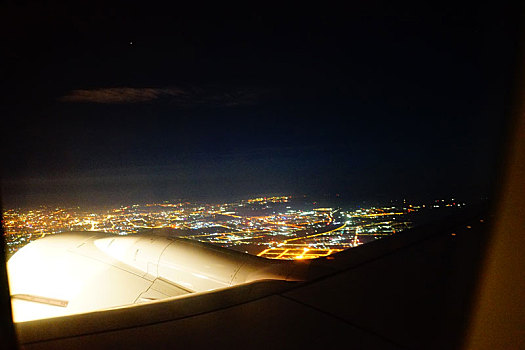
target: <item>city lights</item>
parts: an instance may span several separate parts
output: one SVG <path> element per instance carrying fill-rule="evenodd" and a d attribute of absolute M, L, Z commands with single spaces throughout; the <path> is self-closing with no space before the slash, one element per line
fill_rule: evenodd
<path fill-rule="evenodd" d="M 181 201 L 127 205 L 109 209 L 87 210 L 80 208 L 41 207 L 33 209 L 11 209 L 4 211 L 4 226 L 9 256 L 28 243 L 43 236 L 72 231 L 96 231 L 122 235 L 139 234 L 153 231 L 162 235 L 185 238 L 214 244 L 247 253 L 273 259 L 310 259 L 328 256 L 336 252 L 403 231 L 413 226 L 412 217 L 425 210 L 437 210 L 434 205 L 408 204 L 404 200 L 400 205 L 364 206 L 354 208 L 321 207 L 315 202 L 289 196 L 275 196 L 254 198 L 219 204 L 193 203 Z M 463 205 L 454 200 L 449 201 L 439 200 L 441 209 Z"/>

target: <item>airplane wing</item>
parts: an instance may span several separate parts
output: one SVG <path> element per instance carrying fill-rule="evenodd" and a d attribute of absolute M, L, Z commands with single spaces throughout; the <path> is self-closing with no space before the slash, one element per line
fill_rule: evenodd
<path fill-rule="evenodd" d="M 9 261 L 9 270 L 21 265 L 25 255 L 52 245 L 58 250 L 45 255 L 34 277 L 34 287 L 29 287 L 12 280 L 13 309 L 16 318 L 20 302 L 65 311 L 64 316 L 15 323 L 18 340 L 23 349 L 84 348 L 127 348 L 131 349 L 184 347 L 197 348 L 224 348 L 242 345 L 248 348 L 265 348 L 334 347 L 344 341 L 356 348 L 404 349 L 429 348 L 453 348 L 464 323 L 465 310 L 470 306 L 463 300 L 471 290 L 471 280 L 463 277 L 477 270 L 476 259 L 463 248 L 479 243 L 487 224 L 476 219 L 459 220 L 418 228 L 321 259 L 309 261 L 273 261 L 185 240 L 151 236 L 109 236 L 99 233 L 84 233 L 50 236 L 27 245 Z M 40 300 L 17 299 L 16 294 L 24 294 L 69 302 L 66 306 L 46 304 Z M 57 267 L 60 255 L 69 261 L 56 276 L 45 267 Z M 88 262 L 95 265 L 82 271 L 70 280 L 60 273 L 74 273 L 78 267 Z M 49 284 L 45 288 L 37 287 L 37 277 Z M 63 290 L 64 280 L 74 284 L 75 288 Z M 51 294 L 53 282 L 62 287 Z M 88 312 L 77 313 L 81 304 Z M 89 281 L 78 287 L 79 280 Z M 462 266 L 458 271 L 450 268 L 454 266 Z"/>
<path fill-rule="evenodd" d="M 74 232 L 48 236 L 26 245 L 8 261 L 9 281 L 15 323 L 44 318 L 69 315 L 136 304 L 224 288 L 261 279 L 298 280 L 301 266 L 281 261 L 274 261 L 237 252 L 207 244 L 181 239 L 146 235 L 118 236 L 97 232 Z"/>

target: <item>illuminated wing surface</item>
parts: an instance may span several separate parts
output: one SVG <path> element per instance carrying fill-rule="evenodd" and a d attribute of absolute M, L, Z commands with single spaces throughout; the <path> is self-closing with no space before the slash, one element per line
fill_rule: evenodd
<path fill-rule="evenodd" d="M 189 240 L 144 235 L 136 236 L 118 236 L 95 232 L 78 232 L 49 236 L 31 243 L 21 249 L 8 261 L 9 281 L 15 322 L 74 314 L 123 306 L 223 288 L 262 279 L 298 279 L 292 275 L 298 272 L 297 268 L 289 268 L 290 264 L 265 259 Z"/>

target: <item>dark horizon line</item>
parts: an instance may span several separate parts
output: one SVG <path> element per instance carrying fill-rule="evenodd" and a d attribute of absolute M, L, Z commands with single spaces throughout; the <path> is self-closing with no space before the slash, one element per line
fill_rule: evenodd
<path fill-rule="evenodd" d="M 87 202 L 83 205 L 71 200 L 59 202 L 53 201 L 48 202 L 38 201 L 38 203 L 25 203 L 18 205 L 10 205 L 8 208 L 3 200 L 1 204 L 2 211 L 13 210 L 28 210 L 46 207 L 93 209 L 104 209 L 133 206 L 132 205 L 160 204 L 164 202 L 171 203 L 183 203 L 187 202 L 192 204 L 215 205 L 238 202 L 255 198 L 266 197 L 280 197 L 284 196 L 289 197 L 293 200 L 303 199 L 313 203 L 330 201 L 347 206 L 356 206 L 364 204 L 372 205 L 377 204 L 397 203 L 403 201 L 414 204 L 421 204 L 433 202 L 437 200 L 443 200 L 447 201 L 453 199 L 461 203 L 474 204 L 487 201 L 490 198 L 484 194 L 472 195 L 468 196 L 464 195 L 456 196 L 453 194 L 438 196 L 415 196 L 411 195 L 403 196 L 396 196 L 370 197 L 365 199 L 361 196 L 351 199 L 347 196 L 336 193 L 307 193 L 295 194 L 279 192 L 269 192 L 265 193 L 256 193 L 248 195 L 233 195 L 228 198 L 223 197 L 219 198 L 193 195 L 194 196 L 175 196 L 169 199 L 159 198 L 148 200 L 126 200 L 102 201 L 98 204 L 89 203 Z"/>

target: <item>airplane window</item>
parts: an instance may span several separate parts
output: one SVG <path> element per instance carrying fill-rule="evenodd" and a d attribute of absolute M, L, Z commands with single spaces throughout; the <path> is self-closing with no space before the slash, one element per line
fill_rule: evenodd
<path fill-rule="evenodd" d="M 332 257 L 337 253 L 483 206 L 490 196 L 499 159 L 500 138 L 505 129 L 504 108 L 513 64 L 512 37 L 507 23 L 483 20 L 494 15 L 494 8 L 440 8 L 420 7 L 378 8 L 370 4 L 349 5 L 348 11 L 316 10 L 302 14 L 248 9 L 244 15 L 210 15 L 183 9 L 169 11 L 128 4 L 124 8 L 56 2 L 47 6 L 12 2 L 2 5 L 2 25 L 7 49 L 6 100 L 1 112 L 11 123 L 2 130 L 2 215 L 8 265 L 18 273 L 9 275 L 14 308 L 29 310 L 28 304 L 36 307 L 17 320 L 62 315 L 65 308 L 76 312 L 156 300 L 226 287 L 262 278 L 284 278 L 275 261 L 290 262 Z M 86 278 L 97 282 L 98 289 L 82 290 Z M 119 284 L 127 288 L 109 292 L 109 286 Z M 254 273 L 271 265 L 267 276 Z M 71 301 L 85 292 L 88 301 Z M 30 285 L 23 278 L 31 275 Z"/>

